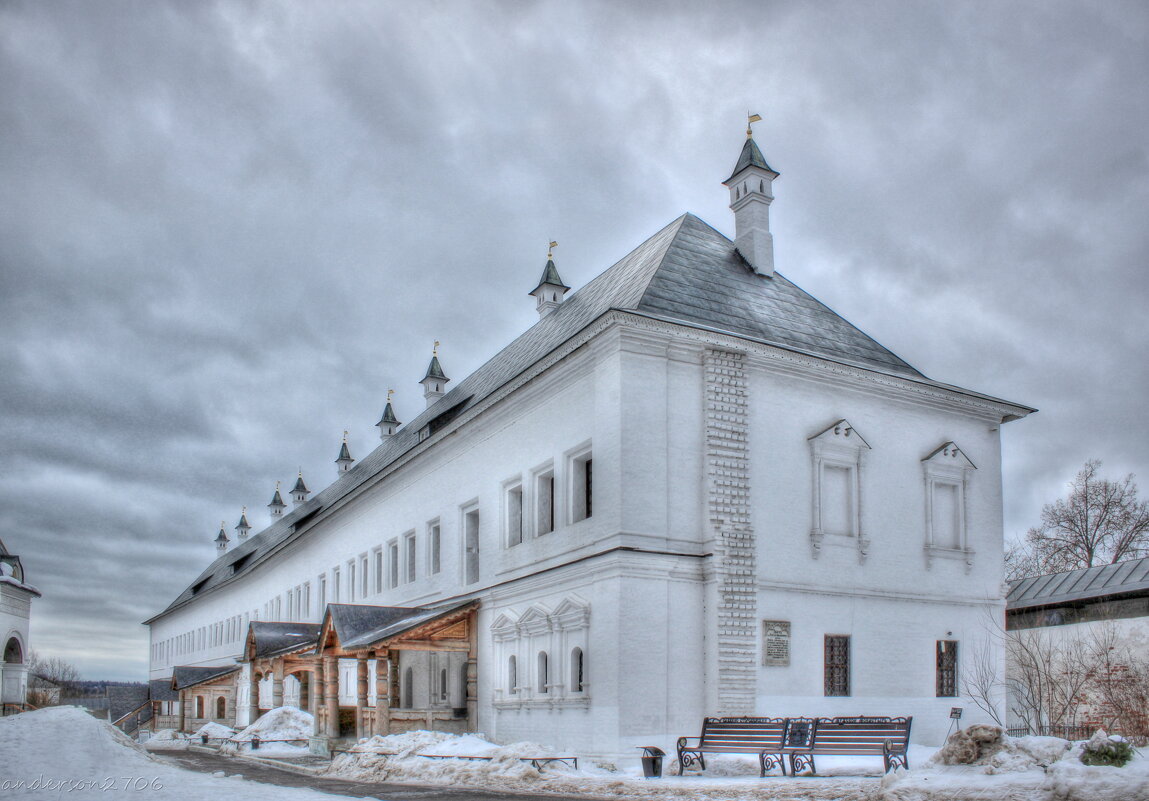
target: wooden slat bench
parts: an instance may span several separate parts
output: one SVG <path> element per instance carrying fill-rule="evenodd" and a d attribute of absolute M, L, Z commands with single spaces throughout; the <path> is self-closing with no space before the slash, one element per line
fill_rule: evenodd
<path fill-rule="evenodd" d="M 882 756 L 886 773 L 897 767 L 908 768 L 908 747 L 912 717 L 864 717 L 819 718 L 813 721 L 805 738 L 795 725 L 798 719 L 792 719 L 783 750 L 788 755 L 792 776 L 806 769 L 815 771 L 814 755 L 865 755 Z"/>
<path fill-rule="evenodd" d="M 681 776 L 684 769 L 698 764 L 701 770 L 706 770 L 704 754 L 743 754 L 758 755 L 761 776 L 774 767 L 780 767 L 785 775 L 785 766 L 782 754 L 787 720 L 783 718 L 744 717 L 740 718 L 705 718 L 699 737 L 679 737 L 677 743 L 677 751 L 679 766 L 678 772 Z M 691 746 L 690 741 L 697 741 L 697 745 Z"/>

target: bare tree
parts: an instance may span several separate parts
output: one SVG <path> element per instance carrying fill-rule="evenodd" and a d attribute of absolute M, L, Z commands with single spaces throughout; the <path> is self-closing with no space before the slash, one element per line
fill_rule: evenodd
<path fill-rule="evenodd" d="M 1041 513 L 1041 526 L 1028 530 L 1024 548 L 1007 556 L 1007 571 L 1015 573 L 1014 578 L 1041 573 L 1061 572 L 1140 557 L 1149 553 L 1149 501 L 1138 500 L 1138 490 L 1131 473 L 1119 482 L 1098 477 L 1101 461 L 1089 459 L 1070 484 L 1068 497 L 1045 505 Z"/>
<path fill-rule="evenodd" d="M 69 694 L 76 682 L 80 681 L 80 673 L 76 667 L 59 657 L 42 657 L 34 650 L 28 652 L 29 691 L 28 696 L 29 702 L 35 706 L 45 706 L 59 704 L 61 696 Z"/>
<path fill-rule="evenodd" d="M 1006 724 L 999 701 L 1004 692 L 1004 687 L 997 663 L 994 658 L 994 645 L 997 638 L 993 633 L 987 632 L 982 640 L 973 645 L 968 662 L 961 679 L 961 694 L 989 716 L 997 725 L 1004 728 Z"/>

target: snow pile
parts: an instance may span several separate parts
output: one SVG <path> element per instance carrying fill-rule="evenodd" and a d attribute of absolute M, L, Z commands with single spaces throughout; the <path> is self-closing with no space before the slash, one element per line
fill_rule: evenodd
<path fill-rule="evenodd" d="M 308 752 L 307 742 L 312 735 L 313 729 L 313 716 L 309 713 L 294 707 L 286 706 L 272 709 L 243 730 L 233 735 L 229 741 L 223 744 L 223 751 L 228 752 L 242 751 L 246 753 L 251 751 L 251 740 L 257 736 L 261 743 L 256 753 L 265 756 L 287 756 L 304 754 Z"/>
<path fill-rule="evenodd" d="M 180 733 L 173 729 L 159 729 L 151 734 L 144 745 L 145 748 L 150 751 L 169 750 L 183 750 L 187 748 L 189 744 L 187 736 Z"/>
<path fill-rule="evenodd" d="M 1084 766 L 1079 759 L 1084 743 L 1074 744 L 1060 738 L 1031 736 L 1018 738 L 1003 736 L 999 747 L 991 753 L 985 753 L 972 765 L 945 766 L 940 756 L 927 761 L 918 771 L 898 771 L 883 778 L 878 799 L 885 801 L 979 801 L 992 798 L 996 801 L 1130 801 L 1149 798 L 1149 758 L 1139 754 L 1124 768 Z"/>
<path fill-rule="evenodd" d="M 118 730 L 77 707 L 53 707 L 0 718 L 0 797 L 7 801 L 29 801 L 60 798 L 94 801 L 122 797 L 171 801 L 201 801 L 206 798 L 225 798 L 229 801 L 330 801 L 331 796 L 310 790 L 263 785 L 233 777 L 219 778 L 181 769 L 148 754 Z M 164 734 L 166 742 L 179 741 L 171 734 Z"/>
<path fill-rule="evenodd" d="M 195 732 L 195 736 L 202 739 L 203 736 L 207 736 L 211 740 L 225 740 L 230 738 L 236 734 L 235 730 L 224 725 L 214 722 L 208 722 L 202 726 Z"/>

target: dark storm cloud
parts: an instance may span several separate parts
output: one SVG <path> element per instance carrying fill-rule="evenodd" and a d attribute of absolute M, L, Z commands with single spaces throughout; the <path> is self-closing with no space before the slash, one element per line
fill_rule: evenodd
<path fill-rule="evenodd" d="M 1042 408 L 1041 414 L 1005 427 L 1006 534 L 1020 534 L 1086 458 L 1102 457 L 1109 473 L 1136 472 L 1149 483 L 1140 413 L 1147 387 L 1144 313 L 1147 259 L 1149 14 L 1137 3 L 710 3 L 274 3 L 225 1 L 210 3 L 7 3 L 0 7 L 0 396 L 0 534 L 46 593 L 34 612 L 33 645 L 74 659 L 89 676 L 141 677 L 147 642 L 139 621 L 155 613 L 210 560 L 220 518 L 232 529 L 244 504 L 258 530 L 276 480 L 291 481 L 300 466 L 313 490 L 331 481 L 341 432 L 348 428 L 354 456 L 370 451 L 387 387 L 395 387 L 398 416 L 409 421 L 422 406 L 417 383 L 436 338 L 447 373 L 459 380 L 535 319 L 528 296 L 552 237 L 565 280 L 577 288 L 685 210 L 732 234 L 722 181 L 736 158 L 746 109 L 765 114 L 755 136 L 782 177 L 772 211 L 779 270 L 932 377 Z"/>

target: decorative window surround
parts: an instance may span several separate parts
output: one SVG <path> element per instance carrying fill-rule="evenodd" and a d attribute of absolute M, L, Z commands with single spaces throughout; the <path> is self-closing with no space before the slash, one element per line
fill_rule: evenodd
<path fill-rule="evenodd" d="M 825 544 L 856 548 L 860 565 L 866 561 L 871 541 L 864 535 L 861 523 L 861 475 L 864 453 L 872 448 L 847 420 L 842 419 L 808 439 L 811 445 L 813 470 L 813 521 L 810 538 L 813 559 L 819 557 Z M 830 497 L 831 485 L 828 476 L 836 475 L 828 471 L 845 471 L 844 498 Z M 843 512 L 832 518 L 826 505 L 837 501 L 846 504 Z M 830 530 L 833 520 L 839 521 L 838 531 Z"/>
<path fill-rule="evenodd" d="M 926 500 L 924 555 L 927 569 L 931 569 L 935 558 L 964 560 L 966 573 L 971 570 L 975 553 L 969 544 L 966 520 L 966 492 L 970 478 L 976 467 L 953 441 L 941 445 L 922 461 L 924 472 Z M 955 518 L 947 524 L 949 537 L 938 518 L 948 507 Z"/>
<path fill-rule="evenodd" d="M 589 634 L 589 605 L 574 596 L 564 599 L 553 612 L 540 604 L 533 605 L 520 616 L 510 610 L 500 613 L 490 627 L 495 650 L 495 662 L 505 673 L 496 679 L 493 704 L 496 709 L 507 710 L 530 708 L 556 708 L 589 707 L 590 699 L 586 656 Z M 576 653 L 583 659 L 582 690 L 574 689 L 563 681 L 572 674 L 571 660 Z M 539 656 L 545 652 L 545 678 L 540 675 L 544 662 Z M 515 676 L 511 675 L 511 664 L 515 665 Z"/>

